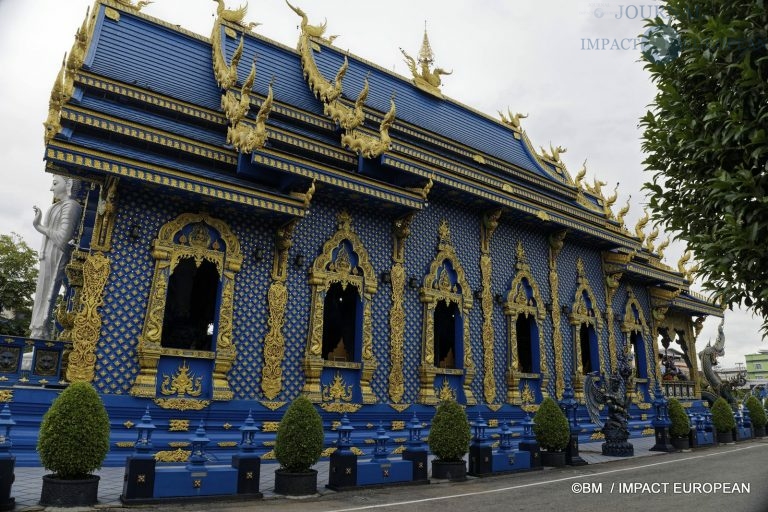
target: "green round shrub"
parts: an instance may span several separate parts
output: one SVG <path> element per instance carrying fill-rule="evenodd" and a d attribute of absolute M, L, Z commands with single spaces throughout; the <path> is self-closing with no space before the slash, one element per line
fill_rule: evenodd
<path fill-rule="evenodd" d="M 109 450 L 110 424 L 106 410 L 98 394 L 90 384 L 85 382 L 77 382 L 69 385 L 54 401 L 42 419 L 37 446 L 42 465 L 60 479 L 82 479 L 94 471 L 100 468 Z"/>
<path fill-rule="evenodd" d="M 749 412 L 753 427 L 758 428 L 765 427 L 768 422 L 768 418 L 765 411 L 760 402 L 753 394 L 747 399 L 745 404 Z"/>
<path fill-rule="evenodd" d="M 567 446 L 570 439 L 570 427 L 566 417 L 558 405 L 551 397 L 547 397 L 541 403 L 534 417 L 534 424 L 533 428 L 535 436 L 541 447 L 549 451 L 563 451 Z"/>
<path fill-rule="evenodd" d="M 280 464 L 281 469 L 296 473 L 307 472 L 319 459 L 322 453 L 324 440 L 324 435 L 321 417 L 309 399 L 305 396 L 301 395 L 292 402 L 286 411 L 278 427 L 274 451 L 275 457 Z"/>
<path fill-rule="evenodd" d="M 690 423 L 689 418 L 681 404 L 676 398 L 670 398 L 668 402 L 668 409 L 669 417 L 671 421 L 670 434 L 675 437 L 684 437 L 688 436 L 690 429 Z"/>
<path fill-rule="evenodd" d="M 732 410 L 729 404 L 724 398 L 720 397 L 713 404 L 711 410 L 713 424 L 717 432 L 721 432 L 722 433 L 731 431 L 736 425 Z"/>
<path fill-rule="evenodd" d="M 471 437 L 469 424 L 465 411 L 456 401 L 449 399 L 440 403 L 433 418 L 428 437 L 429 450 L 435 455 L 438 460 L 446 462 L 457 462 L 463 460 L 463 456 L 468 452 Z"/>

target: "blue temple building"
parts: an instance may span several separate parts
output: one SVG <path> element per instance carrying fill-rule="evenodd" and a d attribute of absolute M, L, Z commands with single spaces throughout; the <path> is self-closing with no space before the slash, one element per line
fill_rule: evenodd
<path fill-rule="evenodd" d="M 10 402 L 20 433 L 14 449 L 34 460 L 35 428 L 59 387 L 78 380 L 90 381 L 102 395 L 112 422 L 112 464 L 131 451 L 132 428 L 149 404 L 157 429 L 156 446 L 180 447 L 178 433 L 204 419 L 210 436 L 225 453 L 250 409 L 267 437 L 292 399 L 303 392 L 322 410 L 330 434 L 342 412 L 355 424 L 361 448 L 378 420 L 400 430 L 415 411 L 427 422 L 439 400 L 450 396 L 495 422 L 519 419 L 547 395 L 559 399 L 569 386 L 581 400 L 585 373 L 615 371 L 618 353 L 631 350 L 635 364 L 632 435 L 647 435 L 659 368 L 659 345 L 679 347 L 690 370 L 689 381 L 664 382 L 663 391 L 695 404 L 700 398 L 695 343 L 704 315 L 723 316 L 719 306 L 688 291 L 691 280 L 683 261 L 674 269 L 662 263 L 664 244 L 654 245 L 659 231 L 645 233 L 646 217 L 630 230 L 623 222 L 628 208 L 613 212 L 616 195 L 604 196 L 601 183 L 585 184 L 583 171 L 573 178 L 559 157 L 563 147 L 537 153 L 521 126 L 521 115 L 495 119 L 442 95 L 427 38 L 415 58 L 405 55 L 413 76 L 404 77 L 335 47 L 309 15 L 289 3 L 302 27 L 298 45 L 287 46 L 255 34 L 243 20 L 246 12 L 219 8 L 207 38 L 146 15 L 128 1 L 98 0 L 86 17 L 54 85 L 44 134 L 46 171 L 79 179 L 83 213 L 68 274 L 66 297 L 57 313 L 57 340 L 4 339 L 19 364 L 6 365 L 0 397 Z M 36 346 L 31 371 L 20 370 L 20 348 Z M 584 412 L 584 439 L 595 434 Z"/>

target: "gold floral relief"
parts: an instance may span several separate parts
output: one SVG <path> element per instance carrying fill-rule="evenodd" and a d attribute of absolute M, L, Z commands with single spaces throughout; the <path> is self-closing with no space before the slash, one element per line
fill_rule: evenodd
<path fill-rule="evenodd" d="M 213 400 L 230 400 L 233 394 L 228 381 L 228 373 L 234 363 L 237 351 L 233 339 L 233 309 L 235 275 L 240 270 L 243 260 L 239 241 L 225 222 L 203 213 L 184 213 L 162 226 L 152 245 L 152 254 L 156 262 L 145 320 L 138 344 L 139 372 L 131 390 L 133 396 L 154 398 L 156 394 L 158 362 L 163 354 L 172 354 L 174 350 L 161 347 L 162 334 L 168 284 L 173 269 L 183 258 L 191 258 L 198 264 L 203 261 L 209 261 L 215 264 L 222 282 L 219 309 L 217 313 L 217 335 L 214 359 L 213 382 Z M 161 399 L 166 407 L 174 408 L 192 406 L 200 408 L 205 401 L 191 401 L 181 402 L 175 399 Z M 214 229 L 224 246 L 212 239 L 208 229 Z M 182 234 L 188 226 L 189 235 Z"/>
<path fill-rule="evenodd" d="M 96 358 L 95 352 L 102 324 L 102 318 L 98 311 L 103 303 L 103 293 L 110 271 L 110 260 L 100 252 L 96 252 L 89 255 L 86 259 L 83 266 L 83 287 L 80 306 L 75 318 L 72 333 L 73 348 L 70 354 L 66 375 L 68 381 L 72 382 L 81 381 L 89 382 L 93 381 Z"/>
<path fill-rule="evenodd" d="M 553 334 L 553 343 L 554 347 L 556 380 L 555 385 L 557 400 L 562 399 L 562 395 L 565 387 L 564 374 L 563 343 L 563 339 L 561 327 L 561 312 L 559 296 L 559 278 L 557 266 L 557 259 L 564 245 L 564 240 L 568 230 L 563 230 L 558 232 L 552 233 L 549 237 L 549 277 L 551 294 L 552 310 Z"/>
<path fill-rule="evenodd" d="M 501 210 L 497 209 L 484 215 L 480 226 L 481 242 L 480 247 L 481 251 L 480 262 L 482 289 L 482 296 L 481 305 L 483 316 L 482 332 L 484 376 L 483 380 L 484 388 L 484 395 L 486 403 L 492 403 L 496 400 L 495 365 L 494 349 L 495 337 L 493 326 L 493 317 L 494 305 L 491 285 L 492 273 L 492 265 L 490 249 L 490 242 L 493 234 L 498 226 Z"/>
<path fill-rule="evenodd" d="M 269 314 L 268 323 L 269 330 L 265 338 L 263 351 L 264 361 L 262 372 L 261 386 L 264 394 L 269 400 L 276 398 L 282 389 L 282 365 L 285 349 L 285 341 L 282 331 L 285 320 L 285 314 L 288 297 L 288 291 L 283 281 L 273 281 L 269 288 L 268 295 Z"/>

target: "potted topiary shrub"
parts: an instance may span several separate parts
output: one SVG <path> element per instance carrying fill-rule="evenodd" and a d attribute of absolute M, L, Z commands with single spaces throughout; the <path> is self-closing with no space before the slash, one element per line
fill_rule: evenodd
<path fill-rule="evenodd" d="M 547 397 L 541 403 L 534 417 L 534 433 L 538 442 L 545 451 L 541 452 L 542 464 L 548 466 L 561 467 L 565 465 L 565 450 L 570 439 L 570 427 L 567 419 L 558 405 L 551 397 Z"/>
<path fill-rule="evenodd" d="M 749 412 L 753 430 L 753 436 L 756 438 L 760 438 L 765 437 L 766 433 L 765 427 L 768 420 L 765 410 L 758 399 L 752 394 L 746 401 L 746 406 Z"/>
<path fill-rule="evenodd" d="M 322 419 L 309 399 L 302 395 L 295 399 L 287 409 L 278 427 L 274 450 L 276 460 L 280 463 L 280 467 L 275 471 L 275 493 L 294 496 L 314 494 L 317 492 L 317 471 L 311 468 L 319 459 L 322 453 L 324 438 Z"/>
<path fill-rule="evenodd" d="M 681 404 L 676 398 L 670 398 L 668 402 L 668 412 L 671 423 L 670 432 L 673 446 L 679 450 L 689 450 L 690 446 L 689 442 L 690 424 L 689 418 Z"/>
<path fill-rule="evenodd" d="M 90 384 L 85 382 L 77 382 L 69 385 L 53 402 L 50 408 L 43 417 L 38 438 L 37 449 L 43 466 L 53 474 L 44 475 L 40 503 L 45 506 L 65 507 L 72 506 L 90 506 L 97 503 L 99 476 L 91 474 L 100 468 L 109 450 L 110 428 L 109 419 L 105 408 L 98 394 Z"/>
<path fill-rule="evenodd" d="M 464 409 L 454 400 L 449 399 L 440 403 L 433 418 L 428 437 L 428 445 L 430 450 L 436 457 L 432 462 L 432 478 L 447 479 L 453 481 L 461 481 L 466 480 L 466 463 L 463 458 L 468 451 L 471 437 L 469 423 Z"/>
<path fill-rule="evenodd" d="M 736 425 L 732 410 L 728 403 L 724 398 L 720 397 L 713 404 L 711 409 L 713 425 L 717 433 L 717 439 L 719 443 L 733 443 L 733 436 L 732 432 Z"/>

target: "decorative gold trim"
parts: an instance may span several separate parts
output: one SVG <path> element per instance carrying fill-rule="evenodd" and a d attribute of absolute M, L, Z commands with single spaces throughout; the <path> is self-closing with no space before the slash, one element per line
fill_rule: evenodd
<path fill-rule="evenodd" d="M 275 247 L 272 270 L 272 282 L 267 295 L 269 313 L 268 322 L 269 331 L 265 337 L 263 349 L 264 364 L 262 370 L 261 388 L 266 398 L 272 400 L 278 396 L 282 388 L 282 363 L 285 351 L 285 339 L 283 331 L 288 294 L 285 284 L 287 273 L 287 263 L 288 251 L 292 245 L 292 237 L 297 221 L 293 220 L 278 228 L 275 238 Z"/>
<path fill-rule="evenodd" d="M 467 405 L 476 405 L 476 400 L 471 390 L 471 385 L 474 379 L 475 371 L 470 342 L 469 311 L 473 305 L 472 292 L 466 279 L 464 270 L 452 245 L 449 225 L 446 220 L 442 220 L 438 229 L 438 241 L 436 254 L 423 281 L 419 294 L 423 307 L 423 323 L 420 374 L 420 390 L 417 402 L 430 405 L 437 403 L 439 397 L 435 395 L 435 377 L 443 371 L 435 367 L 434 352 L 434 312 L 438 301 L 456 304 L 463 321 L 463 347 L 464 351 L 463 368 L 455 371 L 464 376 L 463 388 Z M 450 263 L 456 275 L 458 288 L 449 283 L 447 277 L 446 261 Z"/>
<path fill-rule="evenodd" d="M 235 274 L 240 270 L 243 259 L 239 242 L 226 223 L 205 214 L 184 213 L 162 226 L 157 237 L 153 242 L 152 254 L 156 261 L 154 275 L 142 333 L 139 337 L 138 350 L 140 369 L 131 391 L 132 396 L 154 398 L 156 394 L 157 367 L 161 356 L 170 352 L 161 346 L 161 340 L 168 282 L 175 267 L 184 258 L 194 258 L 196 262 L 209 261 L 217 266 L 222 284 L 218 317 L 213 376 L 213 400 L 231 400 L 233 393 L 230 388 L 227 375 L 235 360 L 237 351 L 232 334 L 234 282 Z M 207 226 L 214 229 L 224 242 L 224 250 L 209 241 L 197 245 L 190 240 L 188 244 L 176 243 L 176 236 L 182 229 L 193 224 L 199 226 L 206 234 Z M 177 404 L 171 400 L 164 400 L 164 404 Z"/>
<path fill-rule="evenodd" d="M 655 373 L 652 369 L 651 362 L 652 357 L 648 357 L 648 344 L 656 342 L 651 338 L 651 333 L 645 318 L 643 310 L 632 289 L 628 287 L 627 292 L 627 300 L 625 306 L 625 310 L 621 325 L 621 331 L 625 337 L 625 350 L 627 350 L 630 342 L 630 335 L 633 333 L 640 333 L 643 340 L 643 349 L 645 350 L 646 368 L 646 377 L 649 383 L 648 391 L 652 399 L 654 388 L 650 384 L 655 377 Z M 636 320 L 631 307 L 634 306 L 638 313 L 639 322 Z M 654 369 L 656 357 L 654 353 Z"/>
<path fill-rule="evenodd" d="M 192 410 L 202 410 L 210 405 L 210 400 L 201 400 L 189 398 L 158 398 L 153 400 L 155 404 L 164 409 L 172 409 L 181 411 Z"/>
<path fill-rule="evenodd" d="M 322 357 L 323 316 L 324 312 L 324 297 L 332 283 L 339 283 L 345 287 L 350 285 L 356 287 L 363 303 L 361 368 L 360 375 L 360 384 L 364 404 L 372 404 L 376 402 L 376 398 L 371 388 L 371 383 L 377 364 L 373 351 L 371 306 L 372 296 L 377 292 L 377 280 L 368 253 L 359 237 L 354 231 L 351 224 L 352 218 L 346 210 L 337 215 L 338 229 L 325 243 L 321 253 L 315 260 L 309 273 L 309 284 L 311 288 L 311 307 L 309 331 L 304 363 L 305 377 L 304 393 L 314 402 L 321 402 L 320 376 L 326 363 Z M 348 255 L 343 245 L 345 241 L 349 243 L 353 251 L 357 256 L 357 266 L 353 269 L 349 261 L 343 257 Z"/>
<path fill-rule="evenodd" d="M 491 287 L 492 267 L 490 244 L 492 236 L 498 226 L 501 209 L 497 209 L 484 214 L 480 226 L 480 265 L 482 289 L 481 307 L 483 316 L 482 333 L 483 357 L 483 376 L 484 396 L 486 403 L 492 403 L 496 401 L 495 362 L 494 348 L 495 336 L 493 325 L 494 300 Z"/>
<path fill-rule="evenodd" d="M 390 280 L 392 288 L 390 316 L 389 320 L 390 328 L 390 355 L 389 392 L 390 399 L 394 402 L 400 402 L 404 394 L 404 357 L 403 350 L 405 338 L 404 334 L 406 314 L 403 305 L 405 301 L 404 295 L 406 280 L 404 261 L 405 243 L 410 233 L 410 227 L 414 214 L 410 213 L 394 221 L 392 232 L 393 238 L 393 252 L 392 256 L 393 264 L 390 271 Z"/>
<path fill-rule="evenodd" d="M 0 403 L 9 403 L 13 401 L 13 390 L 3 389 L 4 390 L 0 390 Z"/>
<path fill-rule="evenodd" d="M 116 447 L 121 448 L 130 448 L 135 446 L 135 441 L 120 441 L 122 442 L 117 442 L 115 443 Z"/>
<path fill-rule="evenodd" d="M 327 412 L 338 413 L 353 413 L 359 410 L 362 406 L 362 404 L 346 403 L 337 402 L 329 403 L 325 402 L 320 404 L 320 407 Z"/>
<path fill-rule="evenodd" d="M 105 17 L 116 22 L 120 22 L 120 16 L 119 12 L 114 9 L 110 7 L 105 7 Z"/>
<path fill-rule="evenodd" d="M 441 79 L 441 75 L 450 75 L 453 71 L 447 71 L 442 68 L 437 67 L 430 69 L 434 61 L 434 56 L 429 41 L 425 23 L 425 28 L 421 47 L 416 60 L 401 48 L 400 50 L 404 57 L 406 63 L 412 76 L 412 83 L 421 90 L 441 99 L 445 98 L 440 91 Z"/>
<path fill-rule="evenodd" d="M 169 432 L 176 431 L 189 431 L 189 419 L 169 419 L 169 425 L 168 430 Z"/>
<path fill-rule="evenodd" d="M 221 441 L 217 443 L 217 446 L 222 447 L 235 447 L 239 444 L 235 441 Z"/>
<path fill-rule="evenodd" d="M 411 404 L 398 404 L 390 403 L 389 406 L 398 412 L 402 413 L 404 411 L 409 408 Z"/>
<path fill-rule="evenodd" d="M 198 397 L 202 392 L 202 377 L 198 377 L 191 372 L 186 360 L 178 367 L 177 372 L 172 375 L 167 374 L 163 375 L 163 380 L 160 391 L 164 395 L 188 395 L 194 397 Z"/>
<path fill-rule="evenodd" d="M 550 284 L 552 308 L 553 338 L 554 354 L 555 358 L 556 378 L 555 386 L 557 400 L 562 399 L 563 392 L 565 387 L 564 379 L 563 340 L 561 328 L 561 312 L 559 294 L 559 279 L 557 267 L 557 259 L 564 245 L 564 240 L 568 230 L 551 233 L 548 240 L 549 244 L 549 280 Z"/>
<path fill-rule="evenodd" d="M 80 381 L 91 382 L 94 377 L 94 371 L 96 360 L 95 352 L 102 324 L 102 318 L 98 311 L 103 303 L 103 293 L 110 271 L 110 260 L 99 251 L 88 255 L 83 265 L 83 289 L 79 309 L 75 317 L 72 332 L 73 348 L 70 354 L 66 375 L 68 381 L 73 382 Z"/>
<path fill-rule="evenodd" d="M 507 294 L 504 306 L 504 313 L 507 318 L 508 344 L 509 354 L 507 372 L 507 401 L 512 404 L 519 405 L 525 402 L 525 396 L 521 395 L 520 388 L 520 380 L 523 375 L 517 359 L 518 348 L 517 337 L 517 318 L 521 313 L 528 317 L 533 317 L 538 324 L 538 341 L 540 366 L 538 374 L 542 375 L 541 382 L 541 388 L 542 396 L 547 396 L 546 390 L 549 380 L 549 373 L 546 358 L 546 348 L 543 330 L 543 324 L 546 317 L 546 311 L 541 293 L 526 257 L 522 242 L 518 240 L 517 251 L 516 272 Z M 533 300 L 528 299 L 526 290 L 525 281 L 532 289 Z M 529 390 L 527 381 L 525 385 Z"/>
<path fill-rule="evenodd" d="M 278 421 L 263 421 L 262 424 L 261 431 L 264 432 L 277 432 L 278 428 L 279 428 L 280 422 Z"/>
<path fill-rule="evenodd" d="M 179 448 L 175 450 L 169 450 L 159 451 L 155 453 L 154 457 L 157 462 L 169 462 L 174 463 L 187 462 L 192 452 L 191 450 L 183 450 Z"/>
<path fill-rule="evenodd" d="M 184 448 L 190 446 L 191 443 L 188 441 L 176 441 L 174 442 L 170 442 L 169 441 L 168 446 L 172 448 Z"/>
<path fill-rule="evenodd" d="M 617 341 L 616 339 L 613 303 L 614 296 L 620 285 L 620 281 L 622 277 L 622 272 L 618 272 L 608 263 L 604 252 L 603 263 L 603 267 L 606 299 L 606 319 L 608 331 L 608 344 L 611 368 L 613 370 L 617 369 Z"/>

